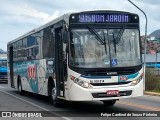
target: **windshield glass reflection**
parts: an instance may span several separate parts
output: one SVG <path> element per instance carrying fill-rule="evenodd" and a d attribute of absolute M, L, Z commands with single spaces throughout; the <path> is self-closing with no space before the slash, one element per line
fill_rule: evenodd
<path fill-rule="evenodd" d="M 97 68 L 116 67 L 120 67 L 135 66 L 141 64 L 140 56 L 139 39 L 139 31 L 135 29 L 90 29 L 92 30 L 86 29 L 72 29 L 71 32 L 70 53 L 70 62 L 69 60 L 70 65 L 77 67 L 90 68 Z"/>

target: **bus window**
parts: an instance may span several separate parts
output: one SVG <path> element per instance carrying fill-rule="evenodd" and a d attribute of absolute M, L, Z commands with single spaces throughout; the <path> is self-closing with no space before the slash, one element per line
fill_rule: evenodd
<path fill-rule="evenodd" d="M 43 51 L 43 57 L 46 58 L 53 58 L 54 54 L 54 41 L 55 39 L 52 32 L 51 33 L 52 28 L 51 27 L 47 27 L 49 28 L 44 29 L 43 43 L 42 47 Z"/>

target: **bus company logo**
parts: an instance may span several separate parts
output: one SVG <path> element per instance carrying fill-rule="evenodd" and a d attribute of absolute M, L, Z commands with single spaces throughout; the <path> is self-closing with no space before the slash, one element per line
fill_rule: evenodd
<path fill-rule="evenodd" d="M 28 65 L 28 78 L 31 79 L 35 79 L 36 77 L 36 65 Z"/>
<path fill-rule="evenodd" d="M 116 75 L 118 73 L 116 72 L 108 72 L 105 74 L 110 75 Z"/>
<path fill-rule="evenodd" d="M 126 76 L 120 76 L 119 79 L 123 81 L 124 80 L 128 80 L 128 77 Z"/>

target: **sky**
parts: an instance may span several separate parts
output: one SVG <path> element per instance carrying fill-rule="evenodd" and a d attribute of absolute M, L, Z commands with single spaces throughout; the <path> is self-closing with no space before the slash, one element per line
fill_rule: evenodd
<path fill-rule="evenodd" d="M 141 12 L 126 0 L 0 0 L 1 1 L 0 8 L 0 48 L 6 51 L 7 49 L 7 43 L 12 40 L 30 31 L 35 28 L 39 27 L 52 20 L 66 13 L 71 12 L 76 12 L 90 10 L 115 10 L 126 11 L 134 13 L 137 13 L 140 17 L 140 25 L 141 35 L 144 35 L 145 31 L 145 18 L 142 12 Z M 148 26 L 147 33 L 148 35 L 155 30 L 160 29 L 160 0 L 132 0 L 135 4 L 139 6 L 146 14 L 148 19 Z"/>

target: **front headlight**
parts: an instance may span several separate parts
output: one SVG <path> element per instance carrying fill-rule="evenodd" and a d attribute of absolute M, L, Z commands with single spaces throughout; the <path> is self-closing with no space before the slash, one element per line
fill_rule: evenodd
<path fill-rule="evenodd" d="M 75 83 L 80 86 L 84 88 L 92 88 L 92 85 L 89 83 L 78 78 L 77 77 L 74 81 L 74 83 Z"/>
<path fill-rule="evenodd" d="M 92 88 L 92 85 L 89 83 L 80 79 L 73 76 L 70 76 L 70 79 L 75 83 L 80 86 L 84 88 Z"/>
<path fill-rule="evenodd" d="M 131 86 L 135 86 L 136 85 L 142 80 L 143 76 L 143 75 L 142 73 L 139 77 L 131 82 Z"/>

